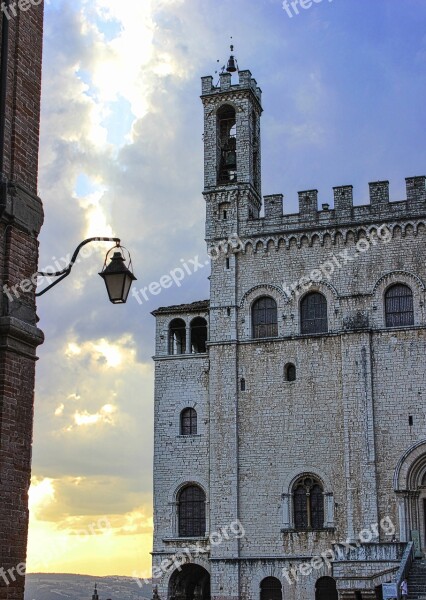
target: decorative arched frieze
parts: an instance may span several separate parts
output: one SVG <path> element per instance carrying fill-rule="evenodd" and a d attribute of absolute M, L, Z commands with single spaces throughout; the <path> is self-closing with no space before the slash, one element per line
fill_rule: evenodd
<path fill-rule="evenodd" d="M 311 238 L 309 244 L 311 248 L 312 246 L 313 248 L 314 244 L 322 245 L 322 240 L 320 235 L 318 234 L 314 234 Z"/>
<path fill-rule="evenodd" d="M 273 238 L 269 238 L 266 244 L 266 250 L 269 252 L 273 250 L 278 250 L 278 247 L 275 240 Z"/>
<path fill-rule="evenodd" d="M 419 235 L 419 233 L 424 232 L 426 231 L 426 223 L 422 221 L 421 221 L 417 223 L 416 224 L 415 236 Z"/>
<path fill-rule="evenodd" d="M 423 221 L 410 221 L 402 225 L 398 223 L 379 225 L 374 224 L 369 226 L 361 225 L 359 227 L 353 226 L 347 228 L 325 229 L 319 231 L 313 230 L 309 232 L 303 231 L 299 233 L 290 232 L 278 235 L 270 235 L 266 237 L 258 237 L 246 240 L 245 244 L 251 243 L 255 247 L 260 241 L 262 245 L 261 250 L 265 250 L 272 241 L 276 249 L 284 247 L 288 250 L 292 247 L 301 248 L 302 244 L 306 244 L 311 248 L 318 240 L 323 247 L 329 241 L 333 246 L 339 244 L 339 241 L 344 244 L 353 243 L 355 244 L 359 239 L 377 237 L 382 239 L 383 235 L 378 233 L 385 227 L 391 233 L 393 237 L 405 236 L 407 234 L 417 235 L 418 231 L 426 228 L 425 222 Z M 225 191 L 224 198 L 229 200 L 229 195 Z M 233 191 L 232 194 L 238 194 L 238 191 Z"/>
<path fill-rule="evenodd" d="M 405 237 L 408 235 L 414 235 L 415 227 L 415 223 L 411 222 L 409 222 L 405 224 L 403 230 L 403 237 Z"/>
<path fill-rule="evenodd" d="M 250 242 L 246 242 L 244 248 L 244 253 L 247 254 L 253 254 L 254 252 L 254 250 L 252 242 L 248 241 Z"/>

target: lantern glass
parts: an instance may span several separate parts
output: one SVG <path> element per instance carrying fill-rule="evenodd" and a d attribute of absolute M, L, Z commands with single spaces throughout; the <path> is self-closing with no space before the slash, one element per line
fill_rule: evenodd
<path fill-rule="evenodd" d="M 110 301 L 114 304 L 119 304 L 126 303 L 132 282 L 137 279 L 130 270 L 126 267 L 124 259 L 120 252 L 115 252 L 109 265 L 99 274 L 104 280 Z"/>

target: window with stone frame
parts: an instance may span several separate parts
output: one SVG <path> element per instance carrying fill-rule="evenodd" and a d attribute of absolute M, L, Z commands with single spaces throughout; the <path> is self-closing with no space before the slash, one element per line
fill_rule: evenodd
<path fill-rule="evenodd" d="M 308 294 L 302 299 L 300 307 L 301 333 L 304 334 L 313 334 L 328 333 L 327 305 L 327 301 L 324 295 L 318 292 L 313 292 Z"/>
<path fill-rule="evenodd" d="M 186 408 L 181 412 L 180 419 L 180 434 L 186 436 L 197 435 L 197 411 L 193 408 Z"/>
<path fill-rule="evenodd" d="M 179 537 L 204 537 L 206 532 L 206 499 L 204 491 L 198 486 L 192 484 L 183 488 L 178 495 L 178 533 Z"/>
<path fill-rule="evenodd" d="M 324 529 L 324 497 L 323 488 L 320 482 L 312 476 L 304 476 L 297 480 L 293 488 L 294 525 L 295 530 L 318 529 Z"/>
<path fill-rule="evenodd" d="M 414 325 L 414 315 L 413 294 L 411 289 L 409 286 L 402 284 L 394 284 L 385 292 L 385 309 L 386 327 L 410 326 Z"/>
<path fill-rule="evenodd" d="M 262 338 L 276 337 L 278 334 L 278 327 L 277 304 L 273 298 L 266 296 L 255 301 L 252 307 L 252 337 L 257 339 Z"/>

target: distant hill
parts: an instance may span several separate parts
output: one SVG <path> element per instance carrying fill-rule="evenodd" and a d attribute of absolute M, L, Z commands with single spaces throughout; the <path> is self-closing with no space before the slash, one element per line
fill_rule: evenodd
<path fill-rule="evenodd" d="M 96 577 L 83 575 L 65 574 L 27 574 L 26 582 L 25 600 L 91 600 L 95 584 L 97 583 L 100 600 L 152 600 L 152 585 L 143 584 L 141 588 L 133 578 L 113 576 L 107 577 Z"/>

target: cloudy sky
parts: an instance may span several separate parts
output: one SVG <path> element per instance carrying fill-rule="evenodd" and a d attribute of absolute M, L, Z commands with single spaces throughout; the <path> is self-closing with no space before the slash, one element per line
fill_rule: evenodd
<path fill-rule="evenodd" d="M 263 194 L 284 193 L 286 212 L 297 211 L 297 190 L 318 188 L 321 202 L 332 202 L 332 186 L 353 184 L 356 204 L 367 203 L 368 181 L 390 179 L 393 200 L 405 199 L 404 177 L 425 174 L 426 8 L 423 0 L 318 0 L 298 15 L 284 11 L 281 0 L 55 0 L 46 4 L 40 171 L 40 193 L 47 213 L 41 237 L 41 267 L 63 263 L 81 240 L 90 236 L 118 235 L 132 255 L 139 290 L 180 265 L 180 259 L 205 258 L 202 138 L 203 126 L 200 99 L 200 76 L 212 74 L 225 63 L 232 35 L 240 68 L 251 70 L 263 91 L 265 111 L 262 120 Z M 109 244 L 98 244 L 74 269 L 71 276 L 39 300 L 38 311 L 47 342 L 40 348 L 37 378 L 31 522 L 28 570 L 127 575 L 149 573 L 152 526 L 152 444 L 154 320 L 150 312 L 158 306 L 208 298 L 207 268 L 187 277 L 182 283 L 138 303 L 133 297 L 123 307 L 109 304 L 99 273 Z"/>

